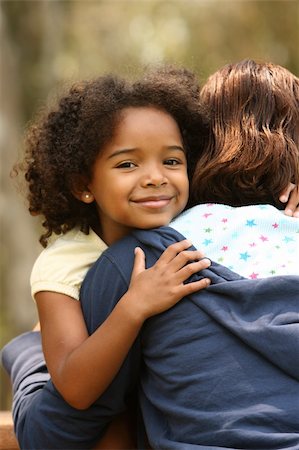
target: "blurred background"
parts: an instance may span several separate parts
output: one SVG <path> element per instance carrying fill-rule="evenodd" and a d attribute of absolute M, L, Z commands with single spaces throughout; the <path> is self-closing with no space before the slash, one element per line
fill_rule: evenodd
<path fill-rule="evenodd" d="M 1 95 L 0 116 L 1 182 L 0 207 L 1 226 L 0 247 L 1 291 L 0 340 L 1 347 L 14 336 L 33 327 L 37 320 L 35 305 L 30 295 L 29 278 L 33 262 L 42 249 L 38 242 L 40 227 L 39 220 L 30 216 L 26 208 L 26 201 L 10 176 L 11 167 L 22 151 L 22 138 L 25 127 L 38 109 L 66 82 L 85 78 L 111 71 L 124 74 L 139 70 L 144 65 L 160 62 L 171 62 L 188 67 L 197 73 L 201 84 L 213 72 L 225 64 L 247 58 L 271 61 L 286 67 L 298 76 L 299 72 L 299 0 L 272 0 L 268 1 L 226 0 L 71 0 L 0 0 Z M 9 378 L 1 371 L 1 386 L 0 409 L 10 408 L 11 396 Z"/>

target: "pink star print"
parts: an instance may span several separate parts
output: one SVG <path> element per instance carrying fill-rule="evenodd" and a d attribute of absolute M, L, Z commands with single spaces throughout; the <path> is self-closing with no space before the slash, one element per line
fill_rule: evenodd
<path fill-rule="evenodd" d="M 224 246 L 220 249 L 223 251 L 227 251 L 228 250 L 228 246 Z"/>
<path fill-rule="evenodd" d="M 254 243 L 250 243 L 249 246 L 251 247 L 255 247 L 256 245 L 256 243 L 252 242 Z"/>
<path fill-rule="evenodd" d="M 228 222 L 227 221 L 227 218 L 223 218 L 221 221 L 224 223 Z"/>
<path fill-rule="evenodd" d="M 207 218 L 213 214 L 211 213 L 206 213 L 202 216 L 206 218 Z"/>
<path fill-rule="evenodd" d="M 254 272 L 248 277 L 252 279 L 257 279 L 258 275 L 258 273 L 254 273 Z"/>
<path fill-rule="evenodd" d="M 279 227 L 280 226 L 276 223 L 275 223 L 271 225 L 273 226 L 272 227 L 275 229 Z"/>
<path fill-rule="evenodd" d="M 268 238 L 265 236 L 261 235 L 260 238 L 263 242 L 268 241 Z"/>

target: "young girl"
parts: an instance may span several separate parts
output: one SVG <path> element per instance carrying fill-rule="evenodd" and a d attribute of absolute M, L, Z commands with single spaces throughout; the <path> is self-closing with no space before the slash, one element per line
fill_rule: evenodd
<path fill-rule="evenodd" d="M 191 274 L 209 266 L 210 262 L 198 251 L 188 251 L 191 243 L 185 240 L 170 247 L 155 266 L 144 271 L 144 256 L 140 249 L 136 250 L 135 275 L 129 290 L 96 333 L 89 338 L 78 300 L 80 287 L 87 270 L 105 248 L 126 235 L 134 228 L 147 229 L 166 225 L 185 208 L 188 198 L 187 156 L 189 151 L 199 145 L 199 138 L 205 129 L 202 111 L 198 105 L 195 78 L 185 70 L 174 72 L 150 74 L 133 83 L 110 75 L 74 85 L 66 96 L 59 101 L 58 107 L 47 113 L 28 130 L 25 160 L 25 177 L 29 187 L 29 209 L 32 214 L 44 216 L 44 231 L 40 242 L 46 247 L 36 262 L 31 277 L 32 292 L 37 304 L 41 326 L 44 352 L 48 370 L 55 387 L 66 401 L 76 409 L 86 409 L 104 392 L 121 366 L 141 327 L 146 319 L 171 307 L 184 296 L 207 286 L 209 281 L 205 279 L 192 283 L 183 283 Z M 74 442 L 65 436 L 66 428 L 63 409 L 59 418 L 63 431 L 57 437 L 45 427 L 47 437 L 40 448 L 84 448 L 94 442 L 94 437 L 89 437 L 90 442 Z M 30 415 L 38 403 L 45 404 L 39 392 L 19 415 L 18 420 L 30 422 Z M 110 420 L 107 412 L 103 424 L 96 423 L 98 438 Z M 75 416 L 85 418 L 87 414 L 72 411 Z M 18 432 L 21 448 L 27 446 Z M 58 234 L 58 239 L 51 240 L 53 233 Z"/>

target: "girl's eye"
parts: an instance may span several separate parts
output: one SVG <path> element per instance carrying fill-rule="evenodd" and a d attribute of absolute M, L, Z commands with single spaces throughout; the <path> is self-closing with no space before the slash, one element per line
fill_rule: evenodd
<path fill-rule="evenodd" d="M 181 161 L 177 159 L 174 158 L 170 158 L 164 161 L 165 166 L 166 165 L 170 165 L 172 166 L 176 165 L 181 164 Z"/>
<path fill-rule="evenodd" d="M 133 162 L 129 161 L 125 161 L 127 162 L 123 162 L 117 165 L 117 168 L 132 168 L 136 166 Z"/>

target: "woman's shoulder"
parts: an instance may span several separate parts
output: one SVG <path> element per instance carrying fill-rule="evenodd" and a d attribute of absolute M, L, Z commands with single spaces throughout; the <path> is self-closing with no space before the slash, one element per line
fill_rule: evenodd
<path fill-rule="evenodd" d="M 299 224 L 298 218 L 290 217 L 285 215 L 283 210 L 280 210 L 272 205 L 267 204 L 249 205 L 235 207 L 223 204 L 215 203 L 206 203 L 204 204 L 200 204 L 188 209 L 179 215 L 172 223 L 178 223 L 201 218 L 204 219 L 210 218 L 210 219 L 222 217 L 225 218 L 235 218 L 242 221 L 244 218 L 249 216 L 261 219 L 267 221 L 275 219 L 293 224 L 295 227 Z"/>

